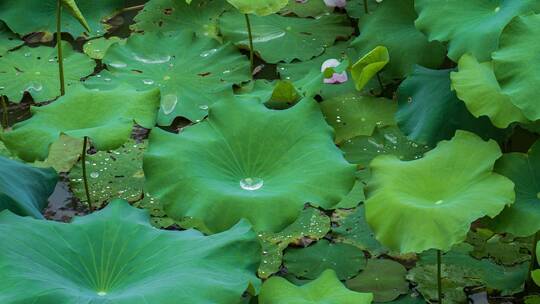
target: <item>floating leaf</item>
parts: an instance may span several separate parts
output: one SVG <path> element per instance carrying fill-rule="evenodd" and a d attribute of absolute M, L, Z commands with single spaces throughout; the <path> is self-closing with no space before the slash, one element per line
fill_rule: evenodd
<path fill-rule="evenodd" d="M 296 59 L 303 61 L 308 60 L 323 53 L 325 48 L 333 44 L 337 38 L 348 38 L 353 32 L 346 17 L 342 15 L 332 14 L 322 16 L 316 19 L 285 17 L 277 15 L 262 17 L 254 16 L 250 17 L 253 36 L 254 49 L 262 59 L 269 63 L 276 63 L 280 61 L 290 62 Z M 247 48 L 249 44 L 248 34 L 243 16 L 237 13 L 225 13 L 220 19 L 220 28 L 225 39 L 229 40 L 242 47 Z"/>
<path fill-rule="evenodd" d="M 101 151 L 86 157 L 88 176 L 88 183 L 94 206 L 102 206 L 116 198 L 124 199 L 130 202 L 134 202 L 140 200 L 143 195 L 144 175 L 142 167 L 143 152 L 146 150 L 146 142 L 138 144 L 131 139 L 121 147 L 112 151 Z M 74 195 L 82 201 L 86 201 L 81 164 L 78 164 L 70 173 L 70 185 Z"/>
<path fill-rule="evenodd" d="M 414 23 L 416 17 L 413 0 L 384 0 L 379 6 L 375 12 L 360 19 L 359 29 L 361 33 L 359 37 L 354 40 L 352 46 L 357 49 L 358 54 L 362 55 L 366 54 L 378 46 L 384 46 L 388 49 L 390 60 L 385 70 L 382 74 L 389 78 L 400 78 L 409 75 L 413 70 L 414 65 L 417 64 L 433 68 L 437 68 L 444 60 L 446 51 L 440 42 L 429 42 L 425 36 L 415 28 Z"/>
<path fill-rule="evenodd" d="M 99 88 L 103 85 L 107 86 L 107 78 L 111 83 L 109 76 L 118 82 L 126 82 L 139 90 L 143 90 L 159 87 L 161 91 L 161 108 L 158 119 L 158 125 L 170 125 L 176 116 L 181 116 L 196 121 L 205 117 L 208 111 L 208 107 L 216 101 L 232 95 L 232 85 L 250 79 L 249 62 L 245 57 L 236 52 L 235 48 L 229 44 L 221 45 L 216 41 L 209 38 L 197 38 L 189 30 L 178 33 L 162 34 L 148 33 L 144 35 L 134 35 L 129 38 L 125 45 L 116 44 L 111 46 L 103 60 L 107 65 L 111 73 L 104 73 L 102 77 L 93 79 L 94 83 L 90 82 L 90 86 Z M 189 44 L 189 48 L 178 47 Z"/>
<path fill-rule="evenodd" d="M 0 156 L 0 212 L 7 209 L 22 216 L 31 216 L 42 219 L 43 217 L 40 211 L 46 207 L 48 198 L 52 193 L 57 182 L 58 177 L 54 170 L 50 169 L 43 169 L 35 168 L 17 161 L 8 159 Z"/>
<path fill-rule="evenodd" d="M 105 54 L 110 47 L 114 44 L 119 43 L 125 43 L 125 40 L 112 36 L 114 37 L 106 38 L 103 37 L 95 39 L 89 41 L 84 44 L 83 49 L 84 53 L 88 55 L 91 59 L 98 59 L 100 60 L 104 58 Z"/>
<path fill-rule="evenodd" d="M 107 302 L 123 304 L 144 302 L 151 303 L 199 303 L 210 302 L 237 303 L 250 284 L 258 285 L 258 280 L 253 274 L 257 266 L 260 248 L 248 222 L 242 221 L 229 231 L 207 237 L 193 230 L 183 232 L 158 230 L 150 226 L 146 212 L 130 207 L 126 201 L 116 200 L 105 209 L 82 218 L 77 218 L 70 224 L 19 217 L 6 212 L 0 214 L 0 240 L 3 245 L 0 254 L 0 267 L 4 276 L 0 283 L 1 298 L 3 302 L 20 303 L 36 302 L 47 303 L 76 303 Z"/>
<path fill-rule="evenodd" d="M 286 251 L 284 257 L 284 264 L 289 272 L 300 278 L 315 279 L 321 275 L 327 269 L 333 269 L 340 280 L 348 279 L 356 275 L 361 269 L 365 268 L 366 260 L 363 252 L 356 247 L 348 244 L 340 243 L 331 244 L 326 240 L 321 240 L 316 243 L 306 248 L 291 248 Z"/>
<path fill-rule="evenodd" d="M 58 71 L 57 52 L 56 48 L 43 46 L 32 48 L 26 46 L 11 52 L 8 52 L 4 57 L 0 57 L 0 90 L 2 94 L 7 96 L 9 100 L 16 103 L 20 102 L 25 92 L 27 92 L 33 97 L 34 101 L 39 102 L 51 100 L 60 95 L 60 90 L 58 78 Z M 75 52 L 69 43 L 63 41 L 65 80 L 67 86 L 75 85 L 79 82 L 81 78 L 87 76 L 93 72 L 95 66 L 95 62 L 83 54 Z"/>
<path fill-rule="evenodd" d="M 146 3 L 144 7 L 135 18 L 135 24 L 131 25 L 131 29 L 137 32 L 164 32 L 191 31 L 202 37 L 204 36 L 217 39 L 218 37 L 218 18 L 225 10 L 230 7 L 225 0 L 197 0 L 190 4 L 180 0 L 151 0 Z"/>
<path fill-rule="evenodd" d="M 477 135 L 464 131 L 458 131 L 452 140 L 440 142 L 434 150 L 427 152 L 423 158 L 411 161 L 402 161 L 396 156 L 387 155 L 379 156 L 371 162 L 372 177 L 366 190 L 366 218 L 381 243 L 391 249 L 402 253 L 419 252 L 429 249 L 449 250 L 452 246 L 464 240 L 472 222 L 484 216 L 494 217 L 502 211 L 505 206 L 513 203 L 515 196 L 513 183 L 507 178 L 492 172 L 495 161 L 502 155 L 496 141 L 483 142 Z"/>
<path fill-rule="evenodd" d="M 452 72 L 450 76 L 452 82 L 452 86 L 455 90 L 459 98 L 464 101 L 469 111 L 477 118 L 484 115 L 489 117 L 492 123 L 499 128 L 506 128 L 510 124 L 514 122 L 519 122 L 523 123 L 528 122 L 520 109 L 515 106 L 507 95 L 502 94 L 501 89 L 493 71 L 493 66 L 492 62 L 487 62 L 479 63 L 474 56 L 466 54 L 461 57 L 458 64 L 459 72 Z"/>
<path fill-rule="evenodd" d="M 502 236 L 498 234 L 490 233 L 485 233 L 485 229 L 476 229 L 476 231 L 470 231 L 466 241 L 474 246 L 474 250 L 469 254 L 478 259 L 489 258 L 498 264 L 510 266 L 529 261 L 531 257 L 530 254 L 531 249 L 530 240 L 523 239 L 521 240 Z"/>
<path fill-rule="evenodd" d="M 523 237 L 532 235 L 540 230 L 540 184 L 536 181 L 540 180 L 540 141 L 533 145 L 527 154 L 519 153 L 513 153 L 505 154 L 496 164 L 495 170 L 513 181 L 515 185 L 516 197 L 516 201 L 512 206 L 508 207 L 498 216 L 490 222 L 491 228 L 499 232 L 507 232 L 517 236 Z"/>
<path fill-rule="evenodd" d="M 0 22 L 0 56 L 2 56 L 7 53 L 10 49 L 12 49 L 23 43 L 16 35 L 12 33 L 10 29 L 1 21 Z"/>
<path fill-rule="evenodd" d="M 366 54 L 355 63 L 351 68 L 351 73 L 355 83 L 356 90 L 361 91 L 373 77 L 383 69 L 387 65 L 390 59 L 387 47 L 382 46 L 378 46 Z"/>
<path fill-rule="evenodd" d="M 74 138 L 64 134 L 60 134 L 59 138 L 50 145 L 49 152 L 47 157 L 45 161 L 41 162 L 37 161 L 32 165 L 39 167 L 50 167 L 54 168 L 58 172 L 68 172 L 78 161 L 83 149 L 83 140 L 79 138 Z"/>
<path fill-rule="evenodd" d="M 457 62 L 463 54 L 469 53 L 483 62 L 489 60 L 492 52 L 497 49 L 499 38 L 503 29 L 514 17 L 533 10 L 540 10 L 540 5 L 534 0 L 524 0 L 520 1 L 506 0 L 495 1 L 483 0 L 471 0 L 467 1 L 451 0 L 416 0 L 415 6 L 419 18 L 414 22 L 417 28 L 427 34 L 430 41 L 448 42 L 448 57 Z"/>
<path fill-rule="evenodd" d="M 323 0 L 312 0 L 308 1 L 288 1 L 287 6 L 280 13 L 286 15 L 291 13 L 299 17 L 305 18 L 306 17 L 317 17 L 331 12 L 333 9 L 328 7 Z"/>
<path fill-rule="evenodd" d="M 147 190 L 164 203 L 166 213 L 175 219 L 185 216 L 201 219 L 213 231 L 223 231 L 242 218 L 249 219 L 257 231 L 277 232 L 294 222 L 306 202 L 325 208 L 333 208 L 353 187 L 355 167 L 347 163 L 332 141 L 332 130 L 324 121 L 316 102 L 307 98 L 292 108 L 280 111 L 270 110 L 256 102 L 225 100 L 213 105 L 206 120 L 193 126 L 186 128 L 178 135 L 154 129 L 150 136 L 149 149 L 145 155 L 144 168 L 147 175 Z M 251 118 L 247 124 L 246 117 Z"/>
<path fill-rule="evenodd" d="M 540 50 L 540 45 L 537 38 L 540 33 L 540 14 L 532 14 L 534 15 L 521 16 L 515 17 L 504 30 L 500 38 L 499 49 L 492 54 L 495 75 L 501 86 L 503 94 L 510 96 L 511 100 L 516 106 L 522 110 L 524 115 L 530 120 L 535 121 L 540 119 L 540 108 L 538 105 L 537 98 L 540 94 L 539 88 L 536 84 L 540 81 L 540 76 L 538 64 L 535 56 Z"/>
<path fill-rule="evenodd" d="M 289 282 L 285 279 L 280 277 L 272 277 L 263 284 L 259 298 L 259 304 L 290 304 L 294 303 L 311 304 L 318 304 L 322 303 L 329 304 L 371 304 L 373 297 L 371 293 L 360 293 L 349 290 L 340 282 L 333 270 L 326 270 L 319 278 L 302 286 L 296 286 Z"/>
<path fill-rule="evenodd" d="M 255 1 L 251 0 L 227 0 L 230 4 L 237 8 L 241 13 L 246 14 L 254 14 L 260 16 L 264 16 L 276 13 L 278 12 L 288 4 L 289 0 L 259 0 Z"/>
<path fill-rule="evenodd" d="M 27 0 L 23 1 L 15 0 L 3 0 L 0 4 L 0 19 L 6 22 L 12 30 L 22 36 L 36 32 L 46 32 L 48 40 L 52 40 L 52 33 L 56 33 L 56 14 L 57 0 Z M 85 16 L 93 36 L 100 36 L 104 34 L 110 26 L 106 22 L 124 7 L 126 1 L 122 0 L 95 1 L 93 0 L 77 0 L 77 5 L 83 16 Z M 85 29 L 78 19 L 71 14 L 62 14 L 62 30 L 69 33 L 75 37 L 83 36 Z M 74 0 L 62 0 L 62 2 L 67 1 L 71 2 Z"/>
<path fill-rule="evenodd" d="M 354 137 L 363 135 L 370 136 L 377 126 L 382 127 L 395 124 L 394 117 L 397 108 L 397 104 L 391 100 L 384 98 L 377 98 L 369 96 L 363 96 L 355 94 L 348 94 L 326 100 L 321 105 L 321 109 L 325 116 L 327 121 L 336 131 L 336 143 L 340 143 Z"/>
<path fill-rule="evenodd" d="M 370 259 L 367 263 L 367 267 L 356 277 L 347 281 L 346 286 L 353 291 L 364 292 L 372 292 L 374 296 L 374 301 L 379 302 L 389 302 L 398 298 L 401 294 L 405 294 L 409 292 L 409 285 L 405 278 L 407 271 L 405 267 L 399 263 L 388 259 Z"/>
<path fill-rule="evenodd" d="M 32 107 L 32 118 L 14 125 L 13 130 L 3 134 L 3 139 L 10 150 L 26 161 L 33 161 L 37 159 L 43 159 L 47 157 L 50 145 L 58 139 L 61 134 L 65 134 L 75 138 L 89 137 L 98 150 L 106 150 L 118 147 L 128 140 L 135 122 L 146 128 L 154 127 L 159 98 L 159 92 L 155 90 L 143 92 L 138 92 L 130 88 L 123 86 L 115 90 L 94 92 L 83 87 L 72 88 L 67 94 L 51 104 L 41 107 Z"/>

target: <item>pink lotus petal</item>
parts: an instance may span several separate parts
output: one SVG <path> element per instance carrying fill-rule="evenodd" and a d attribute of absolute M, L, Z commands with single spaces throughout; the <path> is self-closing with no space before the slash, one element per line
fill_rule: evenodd
<path fill-rule="evenodd" d="M 348 76 L 346 72 L 341 72 L 343 73 L 334 73 L 331 78 L 326 78 L 322 81 L 327 84 L 338 84 L 343 83 L 348 81 Z M 324 72 L 327 68 L 331 68 L 339 66 L 342 63 L 336 59 L 328 59 L 322 64 L 321 68 L 321 72 Z"/>
<path fill-rule="evenodd" d="M 334 8 L 336 7 L 340 8 L 344 8 L 346 7 L 347 1 L 345 0 L 324 0 L 324 4 L 325 3 L 327 7 Z"/>

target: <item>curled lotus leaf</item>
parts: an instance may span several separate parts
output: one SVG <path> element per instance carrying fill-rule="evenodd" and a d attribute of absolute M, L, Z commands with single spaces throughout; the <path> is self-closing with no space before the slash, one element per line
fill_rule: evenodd
<path fill-rule="evenodd" d="M 512 102 L 523 111 L 523 113 L 529 120 L 533 121 L 540 120 L 540 108 L 538 100 L 540 93 L 540 87 L 537 85 L 540 80 L 540 67 L 536 55 L 540 50 L 540 43 L 537 38 L 540 34 L 540 14 L 533 14 L 514 18 L 504 30 L 500 38 L 499 49 L 492 54 L 495 75 L 501 86 L 503 94 L 510 96 Z"/>
<path fill-rule="evenodd" d="M 459 61 L 458 66 L 459 71 L 451 73 L 452 86 L 459 98 L 464 102 L 468 109 L 475 117 L 488 116 L 493 124 L 499 128 L 505 128 L 514 122 L 526 123 L 528 121 L 520 109 L 513 104 L 509 96 L 502 94 L 500 86 L 493 71 L 493 65 L 491 61 L 479 63 L 476 58 L 468 54 L 464 54 Z"/>
<path fill-rule="evenodd" d="M 22 216 L 32 216 L 36 218 L 43 218 L 41 211 L 48 203 L 47 199 L 52 193 L 55 187 L 58 177 L 56 173 L 53 169 L 42 169 L 33 167 L 14 160 L 8 159 L 0 156 L 0 212 L 7 209 Z"/>
<path fill-rule="evenodd" d="M 246 14 L 254 14 L 260 16 L 265 16 L 273 14 L 278 12 L 288 4 L 289 0 L 259 0 L 255 1 L 251 0 L 227 0 L 231 5 L 238 9 L 241 13 Z"/>
<path fill-rule="evenodd" d="M 524 0 L 520 1 L 506 0 L 493 1 L 489 0 L 470 0 L 466 1 L 454 0 L 415 0 L 415 7 L 418 14 L 415 24 L 418 29 L 427 34 L 430 41 L 448 42 L 448 57 L 457 62 L 463 54 L 469 53 L 483 62 L 489 60 L 493 51 L 497 49 L 499 38 L 504 27 L 515 17 L 528 12 L 540 10 L 540 4 L 535 0 Z"/>
<path fill-rule="evenodd" d="M 322 303 L 329 304 L 371 304 L 374 296 L 370 293 L 361 293 L 352 291 L 348 289 L 342 284 L 333 270 L 326 270 L 315 280 L 308 283 L 302 286 L 296 286 L 288 281 L 284 278 L 275 276 L 266 281 L 263 285 L 259 297 L 259 304 L 318 304 Z"/>
<path fill-rule="evenodd" d="M 436 148 L 426 153 L 420 160 L 402 161 L 396 156 L 385 155 L 375 158 L 371 164 L 372 176 L 366 191 L 366 218 L 381 243 L 389 248 L 403 253 L 420 252 L 430 249 L 448 250 L 454 245 L 465 240 L 472 222 L 485 216 L 494 217 L 502 211 L 504 207 L 513 203 L 515 198 L 514 185 L 510 180 L 503 176 L 492 172 L 496 160 L 502 155 L 496 142 L 492 141 L 486 142 L 472 133 L 459 130 L 451 141 L 440 141 Z"/>
<path fill-rule="evenodd" d="M 378 46 L 385 46 L 388 50 L 390 59 L 382 75 L 386 78 L 401 78 L 410 74 L 413 70 L 415 64 L 433 68 L 438 68 L 445 58 L 446 50 L 442 44 L 438 42 L 429 42 L 426 36 L 415 28 L 414 21 L 417 17 L 414 7 L 414 0 L 384 0 L 373 13 L 361 18 L 359 26 L 360 31 L 360 35 L 353 41 L 352 45 L 358 52 L 358 54 L 366 54 Z"/>
<path fill-rule="evenodd" d="M 178 33 L 147 33 L 143 35 L 132 35 L 124 45 L 118 44 L 112 45 L 105 55 L 103 61 L 107 66 L 110 73 L 106 72 L 93 78 L 89 83 L 91 88 L 100 88 L 108 86 L 110 82 L 127 83 L 141 91 L 158 87 L 161 92 L 161 107 L 158 118 L 158 125 L 170 125 L 176 117 L 180 116 L 195 121 L 204 118 L 207 114 L 209 106 L 217 100 L 227 97 L 232 97 L 232 85 L 250 80 L 249 65 L 249 60 L 241 54 L 231 44 L 221 44 L 213 39 L 202 37 L 196 37 L 191 31 L 183 31 Z M 177 47 L 182 45 L 189 45 L 189 48 Z"/>
<path fill-rule="evenodd" d="M 168 215 L 175 220 L 187 216 L 203 220 L 204 224 L 212 231 L 226 230 L 241 218 L 246 218 L 253 224 L 256 231 L 278 232 L 294 221 L 307 202 L 325 208 L 333 208 L 353 188 L 355 166 L 348 164 L 334 144 L 332 129 L 325 122 L 316 102 L 311 99 L 305 99 L 287 110 L 271 110 L 256 101 L 225 100 L 212 105 L 207 119 L 175 135 L 155 128 L 150 135 L 149 149 L 144 156 L 144 170 L 147 177 L 145 189 L 162 202 Z"/>
<path fill-rule="evenodd" d="M 62 133 L 75 138 L 89 137 L 98 150 L 116 149 L 129 139 L 134 123 L 146 128 L 152 128 L 155 124 L 156 116 L 159 105 L 159 90 L 140 92 L 128 87 L 122 86 L 117 89 L 108 91 L 93 91 L 80 86 L 67 91 L 67 94 L 47 106 L 30 108 L 33 115 L 30 119 L 21 122 L 14 125 L 12 130 L 2 134 L 6 147 L 26 161 L 42 160 L 47 157 L 50 145 L 58 139 Z"/>
<path fill-rule="evenodd" d="M 507 232 L 517 236 L 523 237 L 532 235 L 540 230 L 540 184 L 536 181 L 540 181 L 540 140 L 531 147 L 528 154 L 520 153 L 510 153 L 506 154 L 496 163 L 495 170 L 513 181 L 515 185 L 516 195 L 516 201 L 512 206 L 508 207 L 498 216 L 494 219 L 490 221 L 491 228 L 499 232 Z"/>
<path fill-rule="evenodd" d="M 322 16 L 316 19 L 288 17 L 273 15 L 263 17 L 255 16 L 250 17 L 252 29 L 254 50 L 263 60 L 269 63 L 277 63 L 281 61 L 289 63 L 296 59 L 303 61 L 309 60 L 316 56 L 320 55 L 339 38 L 347 39 L 354 31 L 345 15 L 331 14 Z M 244 19 L 239 13 L 231 12 L 223 15 L 220 19 L 220 29 L 225 39 L 233 42 L 240 47 L 249 48 L 249 38 Z"/>
<path fill-rule="evenodd" d="M 20 102 L 25 92 L 29 93 L 36 102 L 48 101 L 53 99 L 60 95 L 60 85 L 58 79 L 58 69 L 57 50 L 53 47 L 41 46 L 34 48 L 25 46 L 14 51 L 9 52 L 0 58 L 0 92 L 8 97 L 9 100 L 16 103 Z M 78 84 L 80 79 L 94 72 L 95 62 L 83 54 L 74 51 L 70 44 L 66 42 L 62 42 L 64 53 L 65 82 L 67 87 Z"/>
<path fill-rule="evenodd" d="M 352 65 L 351 69 L 351 73 L 354 80 L 356 89 L 360 91 L 364 88 L 369 81 L 387 65 L 390 60 L 388 50 L 385 46 L 377 46 L 372 50 L 359 59 L 356 63 Z"/>
<path fill-rule="evenodd" d="M 7 212 L 0 213 L 0 240 L 3 245 L 0 254 L 0 269 L 3 275 L 0 285 L 0 299 L 4 303 L 63 303 L 68 304 L 91 303 L 222 303 L 239 303 L 243 293 L 250 285 L 257 286 L 259 281 L 254 274 L 258 265 L 260 246 L 248 222 L 242 221 L 228 231 L 207 237 L 195 230 L 181 231 L 168 231 L 152 228 L 146 212 L 132 207 L 125 201 L 117 200 L 110 203 L 107 208 L 87 216 L 74 219 L 70 224 L 19 217 Z"/>
<path fill-rule="evenodd" d="M 57 0 L 27 0 L 23 1 L 15 0 L 4 0 L 0 2 L 0 20 L 2 20 L 15 32 L 22 36 L 36 32 L 45 32 L 47 40 L 52 40 L 52 33 L 56 33 L 56 14 Z M 122 0 L 94 1 L 93 0 L 76 0 L 76 5 L 79 9 L 80 16 L 68 6 L 69 11 L 76 14 L 62 14 L 62 30 L 76 37 L 90 34 L 94 36 L 101 36 L 109 29 L 110 25 L 105 23 L 124 7 L 126 1 Z M 85 16 L 90 32 L 87 34 L 84 23 L 79 22 L 81 16 Z M 64 3 L 72 2 L 71 6 L 75 0 L 60 0 Z"/>

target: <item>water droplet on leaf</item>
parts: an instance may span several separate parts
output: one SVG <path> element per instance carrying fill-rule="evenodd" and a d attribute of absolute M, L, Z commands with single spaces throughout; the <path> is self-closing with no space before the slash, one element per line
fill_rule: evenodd
<path fill-rule="evenodd" d="M 242 189 L 252 191 L 257 190 L 263 187 L 264 181 L 260 178 L 252 178 L 248 177 L 241 180 L 240 181 L 240 186 Z"/>

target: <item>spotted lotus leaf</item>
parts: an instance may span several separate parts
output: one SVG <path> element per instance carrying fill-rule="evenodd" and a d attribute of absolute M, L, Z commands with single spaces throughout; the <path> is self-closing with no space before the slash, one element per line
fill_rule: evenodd
<path fill-rule="evenodd" d="M 52 39 L 52 33 L 56 32 L 56 14 L 57 0 L 27 0 L 23 1 L 13 0 L 5 0 L 0 3 L 0 19 L 4 21 L 15 32 L 23 36 L 35 32 L 45 32 L 47 41 Z M 76 6 L 74 6 L 74 0 L 62 0 L 64 5 L 68 4 L 67 9 L 76 14 L 62 14 L 62 30 L 71 34 L 72 36 L 77 37 L 85 35 L 101 36 L 111 27 L 106 22 L 124 7 L 126 1 L 122 0 L 97 1 L 91 0 L 76 0 Z M 87 25 L 81 20 L 82 16 L 86 17 Z M 89 27 L 90 33 L 87 32 L 86 26 Z M 78 13 L 74 8 L 79 7 Z"/>
<path fill-rule="evenodd" d="M 315 280 L 302 286 L 296 286 L 285 279 L 280 277 L 272 277 L 263 284 L 259 298 L 259 304 L 318 304 L 322 303 L 329 304 L 370 304 L 374 296 L 370 293 L 361 293 L 352 291 L 346 288 L 339 280 L 333 270 L 326 270 Z"/>
<path fill-rule="evenodd" d="M 20 102 L 25 92 L 29 93 L 36 102 L 48 101 L 60 96 L 60 87 L 58 79 L 58 69 L 57 50 L 53 47 L 41 46 L 34 48 L 25 46 L 14 51 L 9 52 L 0 58 L 0 92 L 4 95 L 11 101 L 16 103 Z M 66 42 L 62 42 L 62 46 L 64 51 L 64 60 L 65 80 L 68 92 L 69 86 L 77 84 L 81 78 L 85 77 L 92 73 L 95 66 L 95 62 L 83 54 L 74 51 L 72 47 Z"/>
<path fill-rule="evenodd" d="M 230 4 L 237 8 L 241 13 L 246 14 L 254 14 L 260 16 L 265 16 L 273 14 L 278 12 L 288 4 L 289 0 L 259 0 L 255 1 L 249 0 L 227 0 Z"/>
<path fill-rule="evenodd" d="M 52 193 L 55 187 L 58 177 L 55 171 L 51 169 L 40 169 L 0 156 L 0 212 L 3 210 L 9 210 L 17 214 L 24 216 L 31 216 L 37 218 L 43 218 L 41 211 L 48 203 L 47 199 Z"/>
<path fill-rule="evenodd" d="M 49 146 L 59 138 L 62 133 L 75 138 L 89 137 L 98 150 L 108 150 L 118 147 L 128 140 L 135 122 L 146 128 L 152 128 L 155 124 L 159 100 L 159 90 L 140 92 L 128 87 L 122 86 L 115 90 L 103 91 L 93 91 L 80 86 L 68 91 L 67 94 L 47 106 L 31 108 L 33 116 L 29 119 L 14 125 L 12 130 L 1 134 L 7 147 L 25 161 L 43 160 L 48 156 Z"/>
<path fill-rule="evenodd" d="M 209 106 L 217 100 L 232 96 L 232 84 L 250 80 L 249 61 L 230 44 L 221 44 L 213 39 L 202 37 L 196 37 L 192 32 L 184 31 L 178 33 L 147 33 L 143 35 L 132 35 L 124 45 L 116 44 L 110 47 L 103 60 L 110 72 L 103 72 L 87 82 L 90 88 L 106 89 L 125 82 L 141 91 L 158 87 L 161 92 L 161 107 L 158 118 L 158 125 L 170 125 L 177 115 L 195 121 L 204 118 L 207 114 Z M 189 48 L 177 47 L 180 45 L 189 45 Z"/>
<path fill-rule="evenodd" d="M 132 207 L 125 201 L 117 200 L 112 202 L 103 210 L 84 217 L 77 218 L 70 224 L 19 217 L 7 212 L 0 213 L 0 240 L 3 245 L 0 254 L 0 269 L 3 275 L 0 285 L 0 300 L 4 303 L 64 303 L 68 304 L 91 303 L 202 303 L 239 303 L 242 295 L 249 285 L 257 286 L 259 281 L 254 274 L 259 261 L 259 244 L 248 222 L 242 221 L 226 232 L 206 237 L 196 230 L 180 231 L 159 230 L 150 226 L 147 213 Z"/>
<path fill-rule="evenodd" d="M 296 59 L 303 61 L 308 60 L 323 53 L 326 47 L 331 46 L 339 38 L 347 39 L 354 31 L 345 15 L 331 14 L 322 16 L 316 19 L 287 17 L 272 15 L 264 17 L 254 16 L 250 17 L 252 27 L 254 50 L 262 59 L 269 63 L 277 63 L 281 61 L 289 63 Z M 220 28 L 225 40 L 231 41 L 240 47 L 247 48 L 249 44 L 248 34 L 243 16 L 236 12 L 231 12 L 223 15 L 220 19 Z"/>
<path fill-rule="evenodd" d="M 497 49 L 499 38 L 503 29 L 513 18 L 522 14 L 534 11 L 540 11 L 540 3 L 534 0 L 524 0 L 520 1 L 506 0 L 495 1 L 483 0 L 460 1 L 456 0 L 416 0 L 415 6 L 419 18 L 414 22 L 417 28 L 427 34 L 430 41 L 448 42 L 448 57 L 457 62 L 463 54 L 469 53 L 482 62 L 487 61 L 491 58 L 491 52 Z"/>
<path fill-rule="evenodd" d="M 539 87 L 535 85 L 540 79 L 540 74 L 535 55 L 540 51 L 540 44 L 536 38 L 540 33 L 540 14 L 533 14 L 514 18 L 503 31 L 500 38 L 499 49 L 492 54 L 495 75 L 501 86 L 503 94 L 510 96 L 512 102 L 523 111 L 523 113 L 529 120 L 533 121 L 540 120 L 540 109 L 537 98 L 540 93 Z"/>
<path fill-rule="evenodd" d="M 224 100 L 212 106 L 206 120 L 185 129 L 178 135 L 155 129 L 151 132 L 149 147 L 144 159 L 144 168 L 147 178 L 146 189 L 162 202 L 168 215 L 175 219 L 187 216 L 200 219 L 213 231 L 226 230 L 241 218 L 247 218 L 254 226 L 256 231 L 276 232 L 283 229 L 297 218 L 305 203 L 309 202 L 316 206 L 332 208 L 353 188 L 355 166 L 348 164 L 333 143 L 333 132 L 324 120 L 316 102 L 311 99 L 305 99 L 287 110 L 276 111 L 268 109 L 256 101 Z M 246 117 L 251 117 L 247 124 Z"/>
<path fill-rule="evenodd" d="M 371 163 L 372 176 L 366 191 L 367 199 L 365 203 L 367 221 L 373 229 L 378 240 L 390 249 L 404 253 L 419 252 L 430 249 L 449 250 L 452 246 L 465 240 L 472 222 L 484 216 L 495 217 L 508 205 L 512 204 L 515 198 L 514 185 L 510 180 L 503 176 L 492 172 L 496 160 L 502 155 L 496 142 L 492 141 L 486 142 L 472 133 L 459 130 L 451 141 L 440 141 L 436 148 L 426 153 L 420 160 L 404 161 L 395 156 L 385 155 L 375 158 Z"/>

